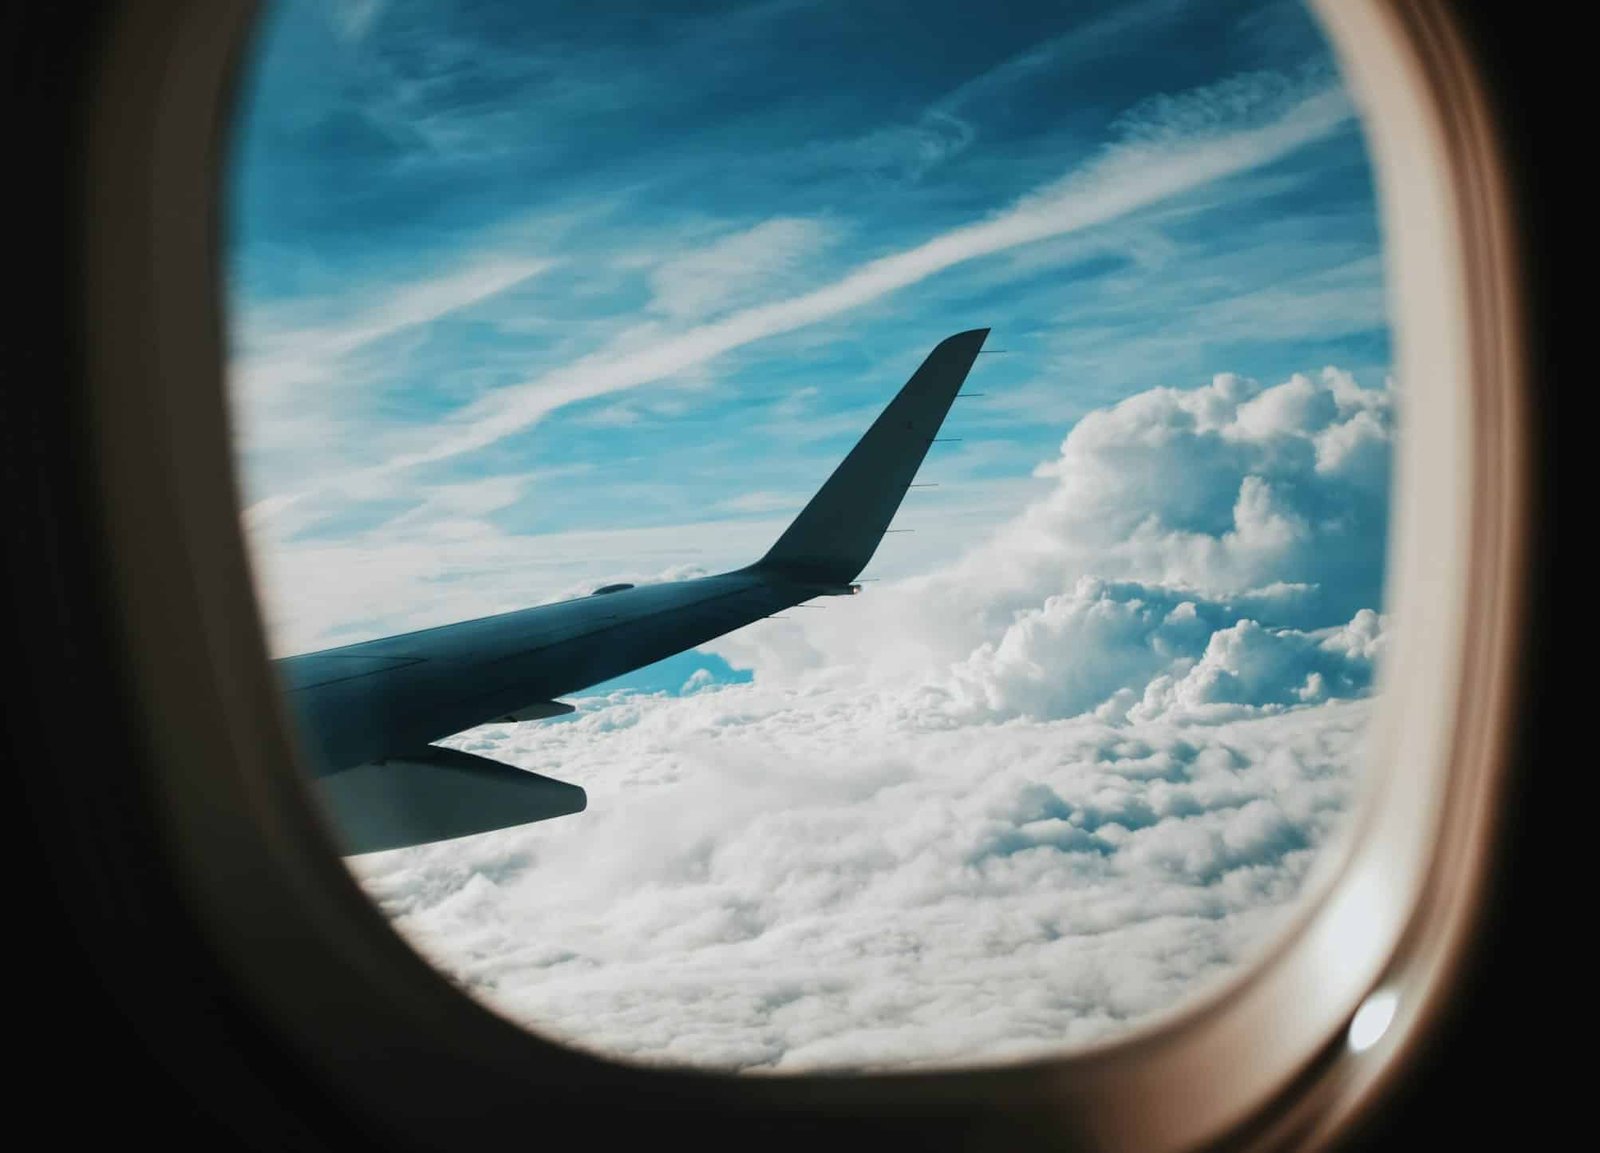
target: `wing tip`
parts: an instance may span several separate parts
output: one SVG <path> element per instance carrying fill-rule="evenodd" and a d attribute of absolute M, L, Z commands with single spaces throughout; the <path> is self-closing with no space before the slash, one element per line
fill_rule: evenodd
<path fill-rule="evenodd" d="M 939 342 L 755 568 L 789 571 L 822 583 L 840 585 L 853 579 L 871 560 L 991 329 L 984 327 L 956 333 Z"/>
<path fill-rule="evenodd" d="M 970 344 L 981 346 L 991 332 L 990 327 L 980 327 L 956 333 L 945 338 L 936 347 L 935 351 L 949 347 L 956 347 Z"/>

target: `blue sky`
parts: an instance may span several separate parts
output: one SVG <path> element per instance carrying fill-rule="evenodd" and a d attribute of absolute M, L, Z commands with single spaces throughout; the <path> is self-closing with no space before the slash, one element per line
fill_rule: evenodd
<path fill-rule="evenodd" d="M 1371 383 L 1389 364 L 1377 222 L 1364 144 L 1321 37 L 1299 4 L 1005 5 L 800 3 L 547 5 L 281 2 L 267 9 L 242 97 L 231 182 L 230 268 L 245 489 L 260 515 L 296 497 L 285 543 L 356 539 L 471 483 L 495 529 L 571 551 L 562 533 L 728 525 L 640 547 L 641 568 L 743 564 L 735 547 L 783 525 L 937 338 L 983 324 L 1009 355 L 985 358 L 947 431 L 962 442 L 939 447 L 901 521 L 924 537 L 900 553 L 924 565 L 1026 502 L 1032 472 L 1084 412 L 1157 385 L 1193 386 L 1221 367 L 1266 381 L 1335 362 Z M 1028 239 L 969 237 L 972 253 L 808 309 L 804 300 L 872 267 L 1029 210 L 1044 205 Z M 406 622 L 382 605 L 362 621 L 316 635 L 330 644 Z M 586 579 L 571 566 L 526 577 L 532 600 Z"/>

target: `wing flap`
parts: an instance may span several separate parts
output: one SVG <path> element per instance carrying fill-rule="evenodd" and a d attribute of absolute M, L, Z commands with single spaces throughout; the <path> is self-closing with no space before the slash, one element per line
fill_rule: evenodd
<path fill-rule="evenodd" d="M 586 808 L 586 792 L 580 787 L 454 749 L 427 746 L 414 754 L 361 765 L 318 779 L 317 786 L 345 853 L 358 854 L 428 843 L 581 812 Z"/>

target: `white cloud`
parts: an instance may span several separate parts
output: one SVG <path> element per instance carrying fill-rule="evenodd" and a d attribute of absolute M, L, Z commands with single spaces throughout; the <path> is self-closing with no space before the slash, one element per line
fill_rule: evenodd
<path fill-rule="evenodd" d="M 716 651 L 766 677 L 794 678 L 849 666 L 899 680 L 974 659 L 984 646 L 1021 645 L 1023 633 L 1070 627 L 1110 634 L 1115 616 L 1127 630 L 1187 600 L 1209 615 L 1204 639 L 1228 613 L 1252 616 L 1271 629 L 1314 630 L 1347 624 L 1362 609 L 1378 608 L 1388 502 L 1388 459 L 1392 420 L 1391 389 L 1361 389 L 1345 372 L 1330 368 L 1315 378 L 1299 375 L 1270 387 L 1226 373 L 1195 389 L 1156 388 L 1085 416 L 1064 440 L 1058 457 L 1036 470 L 1055 487 L 958 560 L 924 576 L 871 586 L 871 595 L 830 604 L 829 610 L 717 641 Z M 1176 644 L 1177 626 L 1162 626 L 1162 644 Z M 1084 577 L 1113 584 L 1081 586 Z"/>
<path fill-rule="evenodd" d="M 550 268 L 550 260 L 487 255 L 466 262 L 449 272 L 433 274 L 395 287 L 356 313 L 328 321 L 324 314 L 337 309 L 339 302 L 317 301 L 275 313 L 269 309 L 252 310 L 249 324 L 233 332 L 237 346 L 229 362 L 230 395 L 239 413 L 234 423 L 243 433 L 243 450 L 250 453 L 296 447 L 306 436 L 325 436 L 329 408 L 348 402 L 364 378 L 351 365 L 352 356 L 373 345 L 482 302 Z"/>
<path fill-rule="evenodd" d="M 332 11 L 333 23 L 340 36 L 347 41 L 359 41 L 363 39 L 384 7 L 384 0 L 338 0 Z"/>
<path fill-rule="evenodd" d="M 777 492 L 766 490 L 756 490 L 737 495 L 720 502 L 718 507 L 736 512 L 750 513 L 787 512 L 792 514 L 803 508 L 810 494 L 790 492 Z"/>
<path fill-rule="evenodd" d="M 591 805 L 580 817 L 354 860 L 356 874 L 421 951 L 500 1012 L 558 1038 L 619 1057 L 761 1071 L 896 1067 L 1024 1058 L 1110 1035 L 1207 989 L 1252 956 L 1282 919 L 1349 802 L 1370 708 L 1365 700 L 1384 641 L 1378 606 L 1390 396 L 1331 370 L 1268 387 L 1228 375 L 1193 390 L 1154 389 L 1082 420 L 1046 471 L 1055 488 L 967 555 L 933 573 L 748 628 L 718 648 L 756 669 L 753 683 L 721 686 L 692 674 L 681 695 L 589 697 L 567 722 L 474 729 L 450 744 L 584 785 Z"/>
<path fill-rule="evenodd" d="M 396 287 L 361 312 L 337 322 L 296 323 L 281 317 L 276 323 L 269 314 L 256 314 L 252 326 L 239 335 L 249 340 L 230 368 L 241 377 L 238 387 L 246 396 L 276 395 L 293 386 L 325 381 L 333 371 L 332 361 L 403 330 L 425 324 L 485 300 L 549 268 L 550 261 L 492 255 L 479 258 L 445 274 L 435 274 Z M 329 301 L 295 308 L 296 320 L 328 309 Z"/>
<path fill-rule="evenodd" d="M 1021 611 L 997 641 L 986 641 L 953 669 L 947 691 L 955 708 L 969 716 L 1060 718 L 1097 710 L 1102 717 L 1154 717 L 1176 710 L 1207 719 L 1256 713 L 1281 707 L 1359 695 L 1371 684 L 1375 659 L 1381 650 L 1381 617 L 1365 608 L 1349 624 L 1311 632 L 1265 626 L 1242 614 L 1241 606 L 1201 599 L 1192 592 L 1082 577 L 1071 592 L 1049 596 L 1040 608 Z"/>
<path fill-rule="evenodd" d="M 820 142 L 805 150 L 805 159 L 812 164 L 837 165 L 859 169 L 887 178 L 916 182 L 932 169 L 965 151 L 976 139 L 976 131 L 969 122 L 941 107 L 926 109 L 914 122 L 885 126 L 851 139 Z"/>
<path fill-rule="evenodd" d="M 688 697 L 615 700 L 560 726 L 483 729 L 452 743 L 585 784 L 591 805 L 579 818 L 353 861 L 361 880 L 417 948 L 502 1013 L 560 1039 L 615 1056 L 755 1070 L 908 1066 L 1038 1055 L 1107 1035 L 1195 994 L 1247 958 L 1280 918 L 1343 809 L 1368 710 L 1363 702 L 1333 704 L 1208 728 L 1154 721 L 1131 727 L 1080 717 L 1065 721 L 949 726 L 905 696 L 819 690 L 800 696 L 756 684 L 703 689 Z"/>
<path fill-rule="evenodd" d="M 690 252 L 666 260 L 651 271 L 652 309 L 674 319 L 703 319 L 749 299 L 755 291 L 791 274 L 800 262 L 824 248 L 831 238 L 831 230 L 823 222 L 801 218 L 783 217 L 766 220 L 750 228 L 725 235 Z"/>

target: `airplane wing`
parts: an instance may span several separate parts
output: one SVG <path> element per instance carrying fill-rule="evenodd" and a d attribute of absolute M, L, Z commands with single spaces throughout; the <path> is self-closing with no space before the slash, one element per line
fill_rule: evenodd
<path fill-rule="evenodd" d="M 495 720 L 529 720 L 573 711 L 555 699 L 668 657 L 811 598 L 857 592 L 853 580 L 871 559 L 989 332 L 981 328 L 949 337 L 937 346 L 765 556 L 745 568 L 692 580 L 637 586 L 609 585 L 585 597 L 275 661 L 327 810 L 347 852 L 358 853 L 418 844 L 579 812 L 587 805 L 582 788 L 430 742 Z"/>

